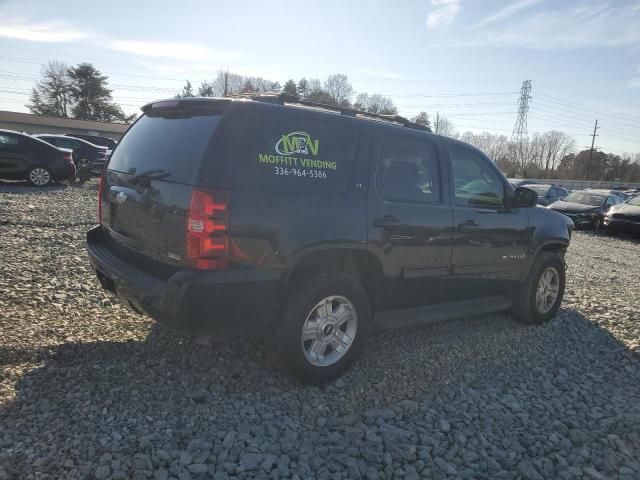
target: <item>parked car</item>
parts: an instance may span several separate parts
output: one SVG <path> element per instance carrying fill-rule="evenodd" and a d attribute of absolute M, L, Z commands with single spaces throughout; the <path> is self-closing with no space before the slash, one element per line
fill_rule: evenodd
<path fill-rule="evenodd" d="M 525 184 L 524 186 L 533 190 L 538 194 L 538 204 L 544 206 L 548 205 L 567 196 L 568 192 L 564 188 L 551 184 Z"/>
<path fill-rule="evenodd" d="M 75 174 L 75 168 L 72 158 L 72 152 L 68 149 L 57 148 L 43 141 L 25 134 L 9 130 L 0 130 L 0 178 L 17 180 L 26 179 L 31 185 L 40 187 L 48 185 L 55 181 L 62 181 L 74 178 Z"/>
<path fill-rule="evenodd" d="M 634 197 L 624 203 L 612 207 L 606 214 L 604 220 L 604 225 L 610 232 L 615 233 L 623 231 L 640 234 L 640 197 Z"/>
<path fill-rule="evenodd" d="M 102 171 L 111 152 L 107 147 L 95 145 L 85 140 L 68 136 L 51 134 L 35 134 L 34 137 L 38 138 L 58 147 L 70 149 L 73 151 L 74 162 L 78 169 L 89 167 L 91 173 L 98 176 L 102 173 Z"/>
<path fill-rule="evenodd" d="M 602 226 L 605 214 L 609 209 L 615 205 L 621 204 L 622 200 L 619 196 L 592 190 L 572 192 L 564 199 L 553 203 L 547 207 L 557 212 L 567 215 L 574 223 L 576 227 L 587 228 L 591 228 L 598 230 Z"/>
<path fill-rule="evenodd" d="M 225 336 L 266 335 L 290 373 L 307 383 L 321 383 L 336 378 L 356 359 L 372 328 L 384 329 L 510 309 L 522 322 L 539 323 L 554 317 L 561 302 L 565 283 L 564 255 L 573 225 L 567 217 L 537 206 L 537 193 L 525 188 L 513 189 L 492 161 L 478 149 L 451 138 L 437 135 L 400 117 L 365 118 L 330 108 L 307 108 L 312 102 L 285 105 L 283 96 L 262 96 L 252 100 L 185 98 L 149 103 L 121 140 L 109 160 L 99 188 L 99 225 L 87 233 L 89 259 L 104 289 L 119 295 L 130 308 L 186 331 Z"/>
<path fill-rule="evenodd" d="M 592 192 L 596 192 L 606 194 L 612 194 L 618 196 L 622 201 L 626 201 L 628 199 L 628 195 L 627 195 L 622 191 L 614 189 L 587 189 L 584 191 Z"/>
<path fill-rule="evenodd" d="M 116 140 L 108 137 L 94 135 L 82 134 L 69 134 L 63 134 L 74 138 L 79 138 L 89 142 L 95 145 L 107 147 L 108 149 L 113 150 L 117 144 Z"/>

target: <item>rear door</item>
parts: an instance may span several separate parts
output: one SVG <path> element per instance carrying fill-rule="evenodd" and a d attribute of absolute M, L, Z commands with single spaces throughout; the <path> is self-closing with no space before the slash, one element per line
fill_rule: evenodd
<path fill-rule="evenodd" d="M 468 298 L 504 293 L 515 286 L 524 265 L 530 243 L 531 232 L 528 227 L 528 214 L 526 209 L 510 208 L 505 204 L 506 180 L 499 172 L 494 163 L 478 150 L 457 142 L 448 142 L 449 165 L 451 173 L 453 188 L 452 196 L 455 237 L 452 255 L 452 272 L 456 281 L 456 291 L 461 297 Z"/>
<path fill-rule="evenodd" d="M 0 176 L 7 178 L 21 178 L 28 166 L 28 150 L 29 146 L 25 138 L 19 135 L 0 132 Z"/>
<path fill-rule="evenodd" d="M 370 183 L 368 204 L 369 238 L 370 247 L 381 260 L 388 283 L 384 288 L 385 302 L 391 309 L 441 302 L 442 280 L 449 275 L 451 249 L 452 211 L 447 198 L 448 191 L 443 180 L 441 145 L 437 137 L 408 130 L 402 131 L 377 126 L 373 149 L 375 162 Z"/>
<path fill-rule="evenodd" d="M 212 139 L 224 113 L 213 101 L 202 107 L 189 106 L 189 102 L 175 102 L 167 108 L 152 109 L 139 118 L 124 136 L 111 157 L 105 177 L 102 197 L 103 213 L 102 224 L 114 241 L 146 256 L 170 265 L 183 265 L 187 264 L 186 251 L 186 225 L 193 187 L 197 182 L 202 163 L 210 161 Z"/>

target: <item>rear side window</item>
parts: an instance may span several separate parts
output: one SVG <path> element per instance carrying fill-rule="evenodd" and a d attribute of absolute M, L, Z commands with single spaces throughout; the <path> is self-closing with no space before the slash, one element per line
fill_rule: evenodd
<path fill-rule="evenodd" d="M 195 115 L 186 117 L 177 115 L 164 117 L 143 115 L 124 136 L 113 153 L 109 165 L 109 169 L 125 173 L 138 174 L 148 171 L 162 171 L 167 174 L 163 179 L 181 183 L 192 183 L 197 172 L 205 150 L 214 131 L 220 121 L 221 115 Z"/>
<path fill-rule="evenodd" d="M 437 151 L 434 144 L 428 140 L 400 134 L 392 134 L 382 138 L 380 148 L 376 176 L 376 186 L 379 194 L 387 200 L 400 202 L 421 203 L 441 203 L 440 176 L 438 162 Z"/>
<path fill-rule="evenodd" d="M 0 133 L 0 148 L 5 148 L 9 149 L 17 147 L 20 143 L 18 137 L 11 135 Z"/>
<path fill-rule="evenodd" d="M 348 120 L 327 115 L 319 115 L 304 111 L 298 112 L 292 109 L 285 113 L 256 109 L 250 113 L 244 132 L 244 139 L 239 143 L 233 173 L 233 184 L 236 188 L 261 191 L 300 194 L 338 195 L 345 191 L 352 172 L 357 149 L 357 130 Z"/>

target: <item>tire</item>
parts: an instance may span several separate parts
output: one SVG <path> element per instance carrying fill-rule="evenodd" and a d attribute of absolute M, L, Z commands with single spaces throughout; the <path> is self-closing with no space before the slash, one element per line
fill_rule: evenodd
<path fill-rule="evenodd" d="M 29 168 L 26 173 L 26 179 L 30 185 L 38 187 L 44 187 L 49 185 L 54 181 L 53 175 L 50 169 L 46 167 L 37 165 Z"/>
<path fill-rule="evenodd" d="M 597 217 L 597 218 L 593 220 L 593 224 L 592 224 L 594 232 L 597 234 L 601 233 L 603 224 L 603 220 L 601 217 Z"/>
<path fill-rule="evenodd" d="M 298 281 L 289 296 L 289 300 L 284 306 L 281 320 L 270 343 L 276 348 L 288 373 L 302 382 L 308 384 L 321 384 L 336 379 L 351 366 L 362 349 L 371 331 L 371 311 L 367 294 L 357 280 L 346 274 L 339 272 L 329 272 L 305 277 Z"/>
<path fill-rule="evenodd" d="M 557 313 L 563 298 L 566 281 L 564 255 L 560 253 L 541 251 L 535 262 L 528 277 L 521 287 L 515 299 L 512 311 L 517 320 L 529 324 L 541 324 L 553 318 Z M 544 288 L 541 284 L 552 278 L 550 288 Z M 540 288 L 540 298 L 544 297 L 544 302 L 539 300 L 538 294 Z M 556 292 L 555 296 L 552 300 L 552 293 L 555 288 Z M 541 279 L 545 274 L 545 280 Z"/>

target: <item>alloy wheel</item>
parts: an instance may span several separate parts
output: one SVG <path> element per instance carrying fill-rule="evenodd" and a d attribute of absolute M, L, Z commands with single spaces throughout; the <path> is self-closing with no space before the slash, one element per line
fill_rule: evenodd
<path fill-rule="evenodd" d="M 539 279 L 536 291 L 536 307 L 540 314 L 545 314 L 551 310 L 555 303 L 558 297 L 560 288 L 560 275 L 555 267 L 548 267 L 542 274 Z"/>
<path fill-rule="evenodd" d="M 46 168 L 40 167 L 36 167 L 31 170 L 29 174 L 29 179 L 34 185 L 39 186 L 44 186 L 51 182 L 51 177 L 49 172 Z"/>
<path fill-rule="evenodd" d="M 341 296 L 329 296 L 317 303 L 308 315 L 303 325 L 301 335 L 301 345 L 307 361 L 316 366 L 326 367 L 335 364 L 345 355 L 354 342 L 357 333 L 358 319 L 355 307 L 351 301 Z"/>

